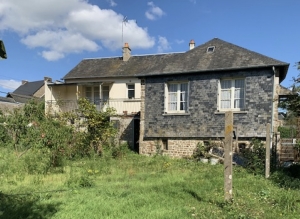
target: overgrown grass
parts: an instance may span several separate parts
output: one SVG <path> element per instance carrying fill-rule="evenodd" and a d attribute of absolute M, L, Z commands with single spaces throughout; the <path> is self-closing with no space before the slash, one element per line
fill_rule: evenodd
<path fill-rule="evenodd" d="M 26 174 L 21 165 L 17 165 L 20 161 L 13 160 L 9 162 L 1 152 L 0 165 L 0 182 L 1 186 L 0 199 L 0 218 L 75 218 L 127 218 L 243 218 L 298 218 L 300 214 L 300 191 L 296 189 L 288 189 L 282 188 L 271 180 L 265 180 L 263 176 L 251 174 L 242 168 L 234 167 L 233 184 L 234 200 L 230 203 L 224 202 L 223 177 L 223 165 L 211 165 L 184 159 L 170 159 L 163 156 L 149 157 L 128 153 L 115 159 L 108 157 L 85 159 L 67 162 L 62 169 L 53 169 L 51 173 L 43 174 Z M 10 172 L 2 168 L 11 168 Z"/>

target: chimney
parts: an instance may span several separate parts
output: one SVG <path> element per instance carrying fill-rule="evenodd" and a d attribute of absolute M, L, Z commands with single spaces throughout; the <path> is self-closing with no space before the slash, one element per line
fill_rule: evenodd
<path fill-rule="evenodd" d="M 194 49 L 195 45 L 195 44 L 194 40 L 191 40 L 189 44 L 189 46 L 190 50 Z"/>
<path fill-rule="evenodd" d="M 52 82 L 52 78 L 45 76 L 44 79 L 45 82 Z"/>
<path fill-rule="evenodd" d="M 26 80 L 22 80 L 22 85 L 26 84 L 27 83 L 29 82 Z"/>
<path fill-rule="evenodd" d="M 131 49 L 129 47 L 128 43 L 125 43 L 124 47 L 123 48 L 123 61 L 128 61 L 131 56 Z"/>

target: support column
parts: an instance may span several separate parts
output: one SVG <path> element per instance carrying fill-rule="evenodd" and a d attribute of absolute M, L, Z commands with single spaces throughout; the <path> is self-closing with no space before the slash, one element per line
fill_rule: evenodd
<path fill-rule="evenodd" d="M 225 138 L 224 157 L 224 193 L 225 201 L 231 201 L 233 192 L 232 189 L 232 151 L 233 131 L 233 113 L 234 112 L 230 111 L 225 113 Z"/>
<path fill-rule="evenodd" d="M 265 178 L 269 178 L 270 174 L 270 150 L 271 138 L 270 140 L 271 132 L 271 127 L 269 123 L 268 123 L 266 127 L 266 149 L 265 166 Z"/>

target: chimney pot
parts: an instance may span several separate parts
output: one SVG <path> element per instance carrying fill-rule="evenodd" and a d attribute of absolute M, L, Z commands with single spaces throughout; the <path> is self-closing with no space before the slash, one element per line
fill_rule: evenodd
<path fill-rule="evenodd" d="M 22 85 L 26 84 L 27 83 L 29 82 L 26 80 L 22 80 Z"/>
<path fill-rule="evenodd" d="M 192 41 L 191 39 L 189 44 L 190 50 L 191 50 L 195 48 L 195 42 L 192 38 Z"/>

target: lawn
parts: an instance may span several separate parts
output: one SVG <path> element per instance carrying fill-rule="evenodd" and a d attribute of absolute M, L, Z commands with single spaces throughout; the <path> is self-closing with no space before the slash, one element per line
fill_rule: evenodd
<path fill-rule="evenodd" d="M 124 218 L 128 219 L 155 218 L 171 219 L 178 218 L 267 218 L 299 218 L 300 212 L 300 190 L 280 188 L 273 180 L 266 180 L 263 176 L 251 174 L 241 167 L 234 167 L 233 184 L 233 201 L 229 203 L 224 202 L 224 179 L 223 164 L 214 165 L 206 164 L 186 159 L 172 159 L 162 156 L 147 157 L 135 154 L 129 153 L 116 160 L 109 157 L 77 160 L 65 162 L 64 167 L 53 170 L 47 174 L 28 174 L 23 171 L 17 171 L 16 160 L 9 164 L 7 158 L 0 156 L 0 218 L 7 218 L 11 219 L 20 218 L 28 218 L 41 219 L 48 218 L 63 219 Z M 10 167 L 13 171 L 7 171 Z"/>

